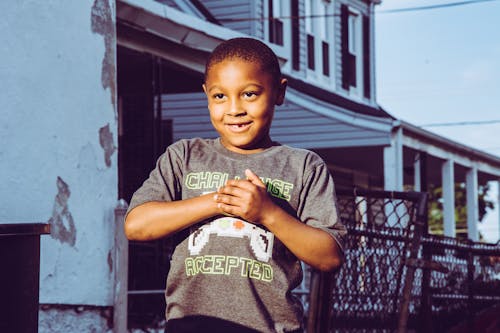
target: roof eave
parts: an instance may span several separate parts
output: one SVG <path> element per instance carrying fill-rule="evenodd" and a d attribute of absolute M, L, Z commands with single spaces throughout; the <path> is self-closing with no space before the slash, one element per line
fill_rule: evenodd
<path fill-rule="evenodd" d="M 461 144 L 429 131 L 417 126 L 401 120 L 400 123 L 404 134 L 429 143 L 445 147 L 445 148 L 458 153 L 470 156 L 481 161 L 494 165 L 498 168 L 500 168 L 500 158 L 496 156 L 468 146 Z"/>
<path fill-rule="evenodd" d="M 219 43 L 232 38 L 241 37 L 249 37 L 238 32 L 204 20 L 182 12 L 172 7 L 150 0 L 117 0 L 116 15 L 117 19 L 137 28 L 159 37 L 194 50 L 210 53 Z M 269 45 L 276 54 L 281 64 L 287 61 L 284 48 L 279 46 Z M 204 67 L 204 63 L 195 70 L 200 71 L 200 68 Z"/>

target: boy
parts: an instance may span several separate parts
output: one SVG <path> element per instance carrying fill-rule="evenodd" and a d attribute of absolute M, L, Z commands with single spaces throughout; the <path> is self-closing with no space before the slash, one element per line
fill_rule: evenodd
<path fill-rule="evenodd" d="M 302 332 L 302 307 L 300 301 L 292 296 L 291 292 L 302 280 L 301 260 L 315 268 L 326 271 L 333 270 L 340 266 L 342 259 L 342 238 L 345 234 L 345 229 L 338 220 L 333 182 L 323 161 L 314 153 L 277 144 L 271 140 L 269 132 L 275 105 L 282 105 L 285 96 L 286 82 L 282 77 L 276 55 L 263 43 L 251 38 L 235 38 L 222 43 L 214 50 L 207 61 L 203 89 L 206 94 L 211 121 L 220 136 L 216 139 L 199 139 L 181 140 L 171 145 L 159 159 L 156 167 L 142 186 L 133 196 L 125 223 L 125 231 L 128 238 L 135 240 L 149 240 L 175 235 L 179 241 L 173 254 L 166 289 L 167 332 Z"/>

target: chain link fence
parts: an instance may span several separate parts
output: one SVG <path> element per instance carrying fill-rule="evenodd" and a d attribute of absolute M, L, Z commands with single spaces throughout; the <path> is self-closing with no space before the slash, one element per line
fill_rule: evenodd
<path fill-rule="evenodd" d="M 427 234 L 427 218 L 426 195 L 422 193 L 404 192 L 365 191 L 338 191 L 338 200 L 340 215 L 349 232 L 345 252 L 345 263 L 337 273 L 327 275 L 307 269 L 305 285 L 310 285 L 309 294 L 301 294 L 309 310 L 306 320 L 308 333 L 319 332 L 403 332 L 409 331 L 428 332 L 436 331 L 482 332 L 493 328 L 500 332 L 500 324 L 490 317 L 500 314 L 500 244 L 477 243 Z M 313 286 L 318 279 L 320 287 Z"/>

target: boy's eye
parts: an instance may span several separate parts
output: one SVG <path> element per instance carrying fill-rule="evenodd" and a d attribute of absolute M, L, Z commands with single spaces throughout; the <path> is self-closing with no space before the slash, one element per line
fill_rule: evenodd
<path fill-rule="evenodd" d="M 257 93 L 252 91 L 248 92 L 244 92 L 243 95 L 243 96 L 248 99 L 255 98 L 257 95 Z"/>
<path fill-rule="evenodd" d="M 224 98 L 224 94 L 220 93 L 216 93 L 218 94 L 214 94 L 212 97 L 216 100 L 222 100 Z"/>

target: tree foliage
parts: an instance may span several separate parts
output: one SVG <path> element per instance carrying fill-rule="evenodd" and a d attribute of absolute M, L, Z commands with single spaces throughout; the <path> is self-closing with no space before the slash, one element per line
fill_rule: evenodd
<path fill-rule="evenodd" d="M 442 187 L 437 187 L 431 185 L 429 189 L 429 207 L 428 214 L 429 232 L 433 234 L 443 234 L 444 229 L 443 222 L 443 194 Z M 455 210 L 456 232 L 457 238 L 467 239 L 467 207 L 466 188 L 464 183 L 455 183 Z M 487 194 L 490 189 L 488 184 L 484 185 L 480 185 L 478 189 L 478 199 L 479 221 L 481 223 L 486 214 L 488 209 L 494 209 L 494 202 L 487 199 Z"/>

